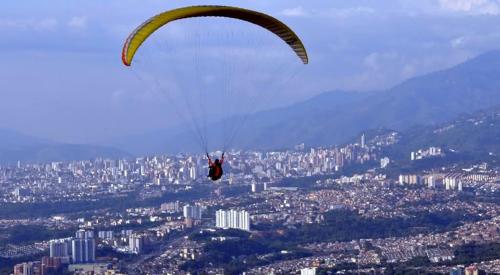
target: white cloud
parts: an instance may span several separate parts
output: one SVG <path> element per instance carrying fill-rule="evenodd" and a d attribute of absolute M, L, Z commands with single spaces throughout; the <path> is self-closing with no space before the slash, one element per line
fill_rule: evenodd
<path fill-rule="evenodd" d="M 71 18 L 68 24 L 69 27 L 75 29 L 82 29 L 86 28 L 87 24 L 87 18 L 84 16 L 78 16 Z"/>
<path fill-rule="evenodd" d="M 463 46 L 464 46 L 468 39 L 468 38 L 464 36 L 461 36 L 451 40 L 450 43 L 453 49 L 454 48 L 459 48 Z"/>
<path fill-rule="evenodd" d="M 297 7 L 283 10 L 280 14 L 290 17 L 308 17 L 315 16 L 313 17 L 332 18 L 330 17 L 346 18 L 358 16 L 363 15 L 372 14 L 376 12 L 374 8 L 363 6 L 358 6 L 350 8 L 334 8 L 316 9 L 306 10 L 301 6 Z"/>
<path fill-rule="evenodd" d="M 25 26 L 23 25 L 21 21 L 5 19 L 0 19 L 0 28 L 20 28 Z"/>
<path fill-rule="evenodd" d="M 496 15 L 500 14 L 500 0 L 439 0 L 439 4 L 441 8 L 447 11 L 456 12 L 460 12 L 472 14 Z"/>
<path fill-rule="evenodd" d="M 140 103 L 146 103 L 157 102 L 162 99 L 162 95 L 155 91 L 154 91 L 148 87 L 144 88 L 146 89 L 140 91 L 129 89 L 120 89 L 114 90 L 111 94 L 111 102 L 116 105 L 123 105 L 131 102 Z"/>
<path fill-rule="evenodd" d="M 371 53 L 364 58 L 364 65 L 370 69 L 375 71 L 379 70 L 387 65 L 387 64 L 392 63 L 400 59 L 400 57 L 397 53 L 391 52 L 383 53 L 373 52 L 375 53 Z"/>
<path fill-rule="evenodd" d="M 400 73 L 402 79 L 407 79 L 416 75 L 417 73 L 417 68 L 412 64 L 407 64 L 405 65 L 404 65 L 401 71 L 401 75 Z"/>
<path fill-rule="evenodd" d="M 298 7 L 291 8 L 283 10 L 281 13 L 282 15 L 290 17 L 305 17 L 309 16 L 309 12 L 306 11 L 302 6 L 298 6 Z"/>
<path fill-rule="evenodd" d="M 343 9 L 332 9 L 328 11 L 326 11 L 326 15 L 332 16 L 335 17 L 347 18 L 355 16 L 363 15 L 372 14 L 376 12 L 374 8 L 362 6 L 358 6 L 358 7 L 347 8 Z"/>
<path fill-rule="evenodd" d="M 27 20 L 28 19 L 0 19 L 0 28 L 11 29 L 26 30 L 47 31 L 54 30 L 58 25 L 57 19 L 53 18 L 46 18 L 42 19 L 36 20 L 31 19 Z"/>
<path fill-rule="evenodd" d="M 37 22 L 34 24 L 34 28 L 37 30 L 43 31 L 44 30 L 53 30 L 57 27 L 58 23 L 57 19 L 51 18 L 47 18 Z"/>

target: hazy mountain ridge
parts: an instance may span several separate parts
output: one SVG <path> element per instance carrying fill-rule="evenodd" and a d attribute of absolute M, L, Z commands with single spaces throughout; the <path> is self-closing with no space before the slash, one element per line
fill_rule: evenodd
<path fill-rule="evenodd" d="M 369 96 L 374 92 L 358 92 L 336 91 L 334 92 L 327 92 L 302 102 L 297 103 L 290 106 L 279 108 L 261 112 L 247 116 L 241 116 L 235 117 L 227 124 L 236 126 L 245 121 L 244 126 L 238 134 L 236 141 L 236 145 L 243 145 L 248 135 L 247 131 L 252 131 L 252 126 L 257 124 L 265 131 L 273 129 L 275 124 L 281 123 L 284 121 L 292 121 L 299 117 L 304 113 L 312 113 L 318 110 L 329 110 L 334 107 L 358 101 Z M 133 136 L 124 137 L 106 142 L 106 144 L 112 144 L 120 148 L 126 148 L 127 151 L 140 155 L 169 152 L 169 153 L 186 151 L 190 152 L 199 150 L 198 146 L 192 133 L 188 131 L 189 125 L 183 125 L 183 129 L 178 128 L 158 130 Z M 210 125 L 208 130 L 211 144 L 214 145 L 215 141 L 219 141 L 224 138 L 223 135 L 224 122 L 218 122 Z M 266 135 L 266 138 L 272 138 L 272 135 Z M 253 148 L 251 145 L 245 148 Z M 210 148 L 216 150 L 221 148 Z"/>
<path fill-rule="evenodd" d="M 464 115 L 455 120 L 435 126 L 415 126 L 401 133 L 399 142 L 391 146 L 388 151 L 391 156 L 400 159 L 409 159 L 410 152 L 428 148 L 431 146 L 440 147 L 448 151 L 451 150 L 461 155 L 476 159 L 484 159 L 500 155 L 500 105 L 477 112 L 471 115 Z"/>
<path fill-rule="evenodd" d="M 390 89 L 384 91 L 368 93 L 344 92 L 328 92 L 288 107 L 253 114 L 246 118 L 247 122 L 239 134 L 235 147 L 250 149 L 268 149 L 287 148 L 303 142 L 311 146 L 333 145 L 345 142 L 365 129 L 389 128 L 401 131 L 416 125 L 436 125 L 453 119 L 461 114 L 473 112 L 500 104 L 500 51 L 491 51 L 451 68 L 410 79 Z M 134 153 L 149 152 L 168 152 L 191 151 L 196 147 L 191 134 L 168 130 L 162 132 L 161 136 L 148 137 L 144 135 L 141 140 L 123 140 L 120 145 L 127 149 L 134 147 Z M 210 129 L 221 129 L 221 123 L 210 124 Z M 213 135 L 213 139 L 220 139 L 218 135 Z M 144 146 L 136 146 L 139 142 Z"/>
<path fill-rule="evenodd" d="M 112 147 L 95 145 L 77 144 L 66 144 L 34 137 L 5 129 L 0 129 L 0 163 L 5 164 L 9 163 L 12 164 L 18 161 L 25 162 L 38 162 L 59 161 L 78 160 L 93 159 L 99 157 L 105 157 L 114 158 L 131 156 L 126 152 Z"/>
<path fill-rule="evenodd" d="M 334 108 L 297 115 L 293 119 L 275 124 L 271 131 L 259 131 L 251 136 L 255 142 L 250 141 L 246 146 L 267 147 L 284 146 L 288 147 L 301 142 L 312 145 L 329 145 L 343 142 L 364 129 L 377 128 L 382 127 L 403 130 L 417 124 L 432 125 L 450 120 L 464 113 L 468 113 L 500 104 L 500 51 L 485 54 L 450 69 L 437 72 L 411 79 L 393 88 L 348 104 L 343 104 Z M 258 125 L 249 125 L 249 128 L 255 128 L 259 129 Z"/>
<path fill-rule="evenodd" d="M 403 132 L 415 125 L 436 125 L 456 118 L 460 115 L 474 112 L 500 104 L 500 51 L 493 51 L 482 55 L 449 69 L 410 79 L 386 91 L 372 92 L 354 92 L 338 91 L 324 93 L 305 101 L 286 107 L 261 112 L 244 117 L 232 118 L 237 122 L 246 121 L 238 135 L 234 147 L 248 149 L 275 149 L 288 148 L 303 142 L 310 146 L 321 146 L 345 143 L 365 129 L 388 128 Z M 93 158 L 98 156 L 109 157 L 128 156 L 125 152 L 106 146 L 76 145 L 63 144 L 0 130 L 0 162 L 10 162 L 19 160 L 43 161 Z M 115 140 L 105 143 L 138 155 L 196 151 L 197 147 L 193 134 L 188 132 L 186 124 L 186 129 L 166 129 Z M 216 133 L 210 133 L 211 142 L 222 139 L 221 133 L 222 123 L 214 123 L 207 127 Z M 212 150 L 222 149 L 211 146 Z"/>

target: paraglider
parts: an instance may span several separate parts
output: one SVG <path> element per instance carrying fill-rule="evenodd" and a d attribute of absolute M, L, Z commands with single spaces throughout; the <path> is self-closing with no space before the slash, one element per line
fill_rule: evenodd
<path fill-rule="evenodd" d="M 307 52 L 300 38 L 286 25 L 277 19 L 268 15 L 258 12 L 237 7 L 223 6 L 190 6 L 164 12 L 151 18 L 143 23 L 130 34 L 125 43 L 122 53 L 122 61 L 126 66 L 130 66 L 135 54 L 145 40 L 157 30 L 171 22 L 182 19 L 198 17 L 223 17 L 237 19 L 249 22 L 268 30 L 276 35 L 288 44 L 302 61 L 305 65 L 309 62 Z"/>
<path fill-rule="evenodd" d="M 278 37 L 288 45 L 299 58 L 303 64 L 308 64 L 309 60 L 307 52 L 301 40 L 292 29 L 277 19 L 269 15 L 256 11 L 235 7 L 225 6 L 206 5 L 202 6 L 191 6 L 170 10 L 159 14 L 149 19 L 136 28 L 127 38 L 123 47 L 122 54 L 122 61 L 124 65 L 131 66 L 135 56 L 143 44 L 153 33 L 172 22 L 183 19 L 196 18 L 226 18 L 238 20 L 256 25 L 270 32 Z M 198 117 L 207 117 L 204 115 L 197 116 L 191 113 L 187 116 L 191 120 L 193 133 L 197 134 L 198 141 L 205 152 L 207 156 L 209 164 L 209 173 L 208 178 L 214 181 L 221 179 L 223 172 L 222 166 L 224 162 L 224 152 L 220 160 L 216 159 L 213 163 L 208 153 L 207 136 L 206 129 L 194 120 Z M 232 132 L 223 134 L 223 138 L 230 141 L 224 140 L 224 145 L 223 152 L 236 136 L 237 132 L 245 122 L 241 121 L 231 128 Z M 199 106 L 203 107 L 205 103 L 201 98 L 199 104 L 192 104 L 189 100 L 185 99 L 187 108 L 177 108 L 182 110 L 196 108 L 192 106 Z M 222 92 L 226 88 L 226 94 L 230 95 L 227 77 L 224 78 L 220 84 Z M 167 62 L 160 64 L 165 67 L 175 67 L 176 64 Z M 205 87 L 196 89 L 199 96 Z M 187 91 L 181 91 L 180 94 L 187 94 Z M 196 63 L 200 58 L 195 56 Z M 198 68 L 191 72 L 196 73 Z"/>
<path fill-rule="evenodd" d="M 222 166 L 224 162 L 224 154 L 223 152 L 220 161 L 217 157 L 213 163 L 212 161 L 209 154 L 207 153 L 208 162 L 209 166 L 209 170 L 208 179 L 209 177 L 212 181 L 216 181 L 222 178 L 223 173 L 223 169 Z"/>

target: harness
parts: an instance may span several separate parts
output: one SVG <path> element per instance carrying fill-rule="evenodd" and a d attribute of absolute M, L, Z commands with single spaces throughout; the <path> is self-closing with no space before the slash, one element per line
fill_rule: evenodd
<path fill-rule="evenodd" d="M 220 165 L 213 165 L 210 167 L 209 176 L 210 178 L 215 181 L 221 178 L 223 173 Z"/>

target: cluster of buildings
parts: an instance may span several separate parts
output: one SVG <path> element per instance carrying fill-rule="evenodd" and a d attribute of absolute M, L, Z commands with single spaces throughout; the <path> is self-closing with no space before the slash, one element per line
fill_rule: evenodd
<path fill-rule="evenodd" d="M 405 174 L 399 175 L 398 182 L 401 185 L 418 185 L 425 186 L 429 188 L 435 188 L 447 190 L 463 191 L 465 187 L 474 187 L 482 184 L 495 183 L 500 181 L 500 174 L 488 172 L 488 171 L 451 171 L 447 173 L 437 172 L 439 173 L 415 174 Z"/>
<path fill-rule="evenodd" d="M 82 263 L 90 263 L 95 261 L 96 243 L 93 231 L 80 230 L 76 232 L 76 233 L 74 238 L 68 238 L 55 240 L 51 240 L 49 243 L 50 258 L 58 259 L 62 263 L 67 263 L 65 264 L 73 263 L 77 264 Z"/>
<path fill-rule="evenodd" d="M 226 229 L 239 229 L 241 230 L 250 231 L 250 217 L 248 212 L 244 210 L 239 211 L 237 210 L 217 210 L 216 213 L 216 227 Z"/>
<path fill-rule="evenodd" d="M 202 218 L 203 211 L 203 207 L 202 207 L 198 205 L 194 205 L 192 206 L 188 204 L 183 207 L 183 215 L 185 219 L 201 220 Z"/>
<path fill-rule="evenodd" d="M 81 229 L 76 232 L 74 237 L 50 240 L 48 244 L 49 255 L 42 257 L 40 261 L 24 262 L 14 266 L 14 274 L 24 275 L 28 274 L 33 275 L 58 274 L 64 271 L 80 274 L 119 274 L 109 261 L 97 261 L 96 256 L 97 244 L 106 245 L 113 244 L 116 240 L 116 234 L 112 231 L 98 231 L 98 238 L 94 236 L 94 230 L 85 230 Z M 141 234 L 137 234 L 130 230 L 122 230 L 120 235 L 122 239 L 126 239 L 126 246 L 115 246 L 115 250 L 121 253 L 136 254 L 138 255 L 142 253 L 145 245 L 145 237 Z"/>
<path fill-rule="evenodd" d="M 119 197 L 130 192 L 144 190 L 147 186 L 147 191 L 140 193 L 146 198 L 165 191 L 180 185 L 185 185 L 207 181 L 206 177 L 208 170 L 206 157 L 199 155 L 188 156 L 184 155 L 175 156 L 157 156 L 115 160 L 105 159 L 65 162 L 55 162 L 44 164 L 24 164 L 19 161 L 16 165 L 0 166 L 0 202 L 7 202 L 26 203 L 64 201 Z M 378 153 L 381 146 L 390 142 L 394 137 L 389 135 L 383 139 L 379 138 L 375 141 L 366 142 L 363 134 L 360 142 L 347 145 L 343 147 L 325 148 L 314 148 L 307 150 L 274 152 L 233 151 L 226 154 L 226 172 L 224 180 L 232 184 L 250 184 L 254 182 L 274 182 L 285 177 L 297 177 L 332 174 L 347 165 L 361 163 L 378 160 Z"/>
<path fill-rule="evenodd" d="M 15 265 L 14 268 L 14 275 L 38 275 L 53 274 L 61 271 L 63 267 L 72 264 L 83 264 L 95 262 L 96 244 L 93 231 L 78 230 L 76 233 L 74 238 L 68 238 L 49 241 L 49 256 L 42 257 L 41 261 L 27 262 Z"/>
<path fill-rule="evenodd" d="M 420 160 L 428 158 L 441 157 L 445 156 L 444 151 L 439 147 L 430 147 L 427 149 L 418 149 L 420 150 L 413 152 L 413 150 L 410 154 L 410 159 L 413 161 Z"/>
<path fill-rule="evenodd" d="M 362 173 L 346 176 L 331 176 L 344 166 L 380 160 L 380 168 L 387 168 L 391 161 L 388 157 L 380 158 L 380 148 L 397 142 L 398 134 L 390 133 L 369 140 L 363 135 L 359 142 L 336 148 L 314 148 L 306 150 L 305 146 L 298 146 L 295 151 L 270 152 L 232 152 L 227 155 L 224 181 L 210 185 L 210 191 L 202 198 L 184 202 L 155 200 L 158 204 L 124 209 L 99 209 L 87 212 L 85 218 L 60 215 L 35 221 L 18 221 L 25 223 L 42 223 L 45 227 L 86 228 L 76 232 L 74 237 L 48 241 L 37 253 L 48 251 L 40 261 L 22 263 L 14 267 L 14 274 L 48 274 L 62 269 L 83 274 L 117 274 L 117 269 L 109 259 L 103 260 L 96 256 L 98 249 L 109 248 L 115 253 L 128 254 L 134 261 L 122 263 L 130 273 L 175 274 L 184 263 L 201 258 L 205 252 L 203 242 L 188 238 L 194 231 L 228 232 L 224 229 L 234 229 L 247 231 L 257 238 L 272 233 L 325 222 L 330 211 L 345 210 L 364 219 L 411 219 L 418 213 L 439 213 L 459 211 L 463 215 L 478 218 L 446 232 L 412 234 L 411 236 L 326 243 L 310 243 L 300 246 L 314 256 L 291 260 L 287 251 L 276 252 L 280 255 L 256 255 L 260 261 L 275 257 L 279 259 L 267 265 L 252 268 L 247 274 L 278 272 L 309 275 L 317 273 L 318 269 L 335 267 L 341 264 L 353 264 L 378 266 L 383 262 L 404 262 L 416 257 L 427 257 L 431 262 L 439 263 L 453 258 L 455 249 L 463 244 L 500 242 L 500 208 L 496 204 L 486 201 L 466 201 L 456 192 L 445 192 L 441 190 L 487 192 L 494 195 L 500 188 L 499 172 L 481 165 L 468 169 L 446 168 L 401 175 L 397 178 L 387 178 L 383 169 L 370 169 Z M 206 159 L 202 156 L 179 155 L 172 157 L 162 156 L 139 158 L 128 160 L 99 160 L 44 164 L 21 164 L 0 168 L 0 201 L 24 204 L 38 202 L 96 200 L 122 197 L 135 191 L 142 201 L 162 194 L 195 189 L 206 181 Z M 432 147 L 414 153 L 415 160 L 442 154 L 439 148 Z M 283 178 L 298 178 L 317 175 L 324 177 L 305 178 L 299 186 L 280 185 Z M 471 268 L 456 267 L 457 272 L 473 272 Z M 224 194 L 223 188 L 233 188 L 239 192 Z M 281 228 L 272 232 L 258 232 L 270 227 Z"/>
<path fill-rule="evenodd" d="M 480 270 L 479 269 L 477 266 L 471 265 L 473 266 L 464 267 L 466 266 L 458 266 L 451 269 L 449 274 L 452 275 L 479 275 Z"/>

